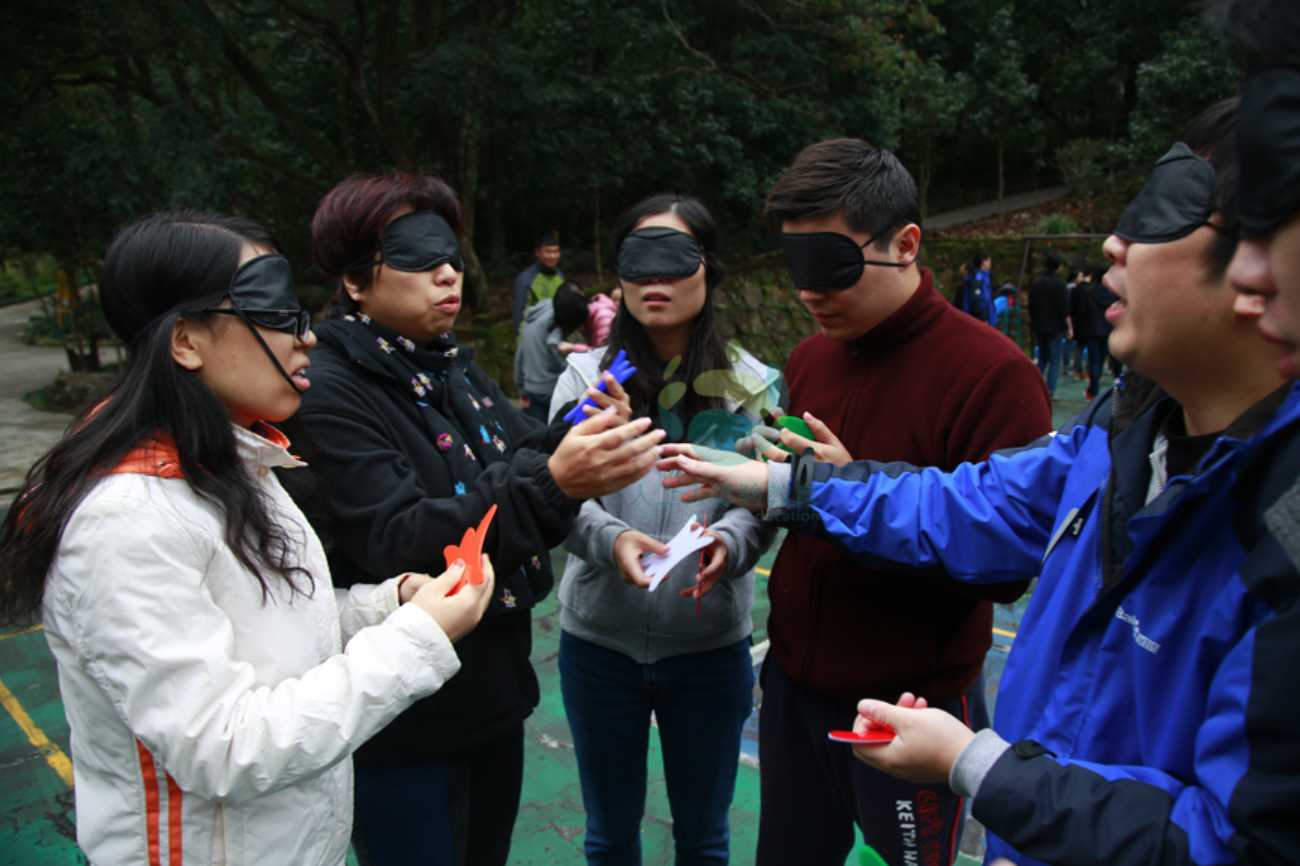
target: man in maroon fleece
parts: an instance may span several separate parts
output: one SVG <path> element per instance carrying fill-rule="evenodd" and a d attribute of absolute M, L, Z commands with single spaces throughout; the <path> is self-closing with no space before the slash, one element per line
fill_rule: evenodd
<path fill-rule="evenodd" d="M 959 312 L 934 289 L 931 271 L 916 264 L 922 235 L 914 181 L 894 155 L 860 139 L 824 141 L 804 149 L 771 191 L 766 210 L 781 220 L 786 261 L 798 293 L 821 330 L 795 348 L 786 370 L 792 414 L 806 419 L 818 441 L 795 443 L 813 447 L 819 460 L 841 463 L 864 458 L 952 469 L 964 461 L 984 461 L 994 450 L 1025 445 L 1052 430 L 1049 398 L 1042 378 L 1023 352 L 1003 334 Z M 889 863 L 947 866 L 957 854 L 961 828 L 961 802 L 946 785 L 916 785 L 890 777 L 855 760 L 849 746 L 828 741 L 827 731 L 844 726 L 864 696 L 894 702 L 904 690 L 923 695 L 975 728 L 988 726 L 981 666 L 991 643 L 992 601 L 1014 601 L 1025 584 L 965 588 L 942 576 L 901 578 L 857 566 L 828 543 L 793 532 L 784 543 L 770 576 L 770 649 L 762 671 L 763 700 L 760 712 L 761 814 L 757 859 L 759 866 L 843 864 L 853 845 L 855 820 L 867 842 Z"/>

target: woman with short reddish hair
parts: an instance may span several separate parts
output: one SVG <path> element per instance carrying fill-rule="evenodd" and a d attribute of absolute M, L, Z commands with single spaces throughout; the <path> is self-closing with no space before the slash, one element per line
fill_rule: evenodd
<path fill-rule="evenodd" d="M 451 330 L 460 307 L 463 264 L 457 236 L 463 231 L 460 207 L 450 186 L 435 177 L 412 174 L 350 177 L 325 195 L 312 222 L 314 255 L 323 268 L 341 279 L 327 308 L 301 417 L 322 452 L 315 462 L 326 479 L 335 545 L 329 555 L 339 585 L 370 581 L 369 576 L 442 565 L 445 547 L 459 544 L 466 527 L 478 525 L 493 505 L 497 509 L 483 545 L 496 567 L 497 589 L 479 628 L 457 646 L 463 666 L 436 700 L 421 700 L 357 753 L 357 842 L 373 863 L 505 864 L 523 781 L 523 722 L 539 701 L 538 682 L 530 663 L 530 610 L 553 586 L 548 549 L 564 541 L 582 499 L 616 490 L 649 471 L 659 436 L 645 433 L 646 421 L 615 426 L 610 412 L 572 429 L 565 423 L 549 429 L 512 408 L 499 387 L 472 360 L 472 349 L 458 345 Z M 629 415 L 621 389 L 612 385 L 613 398 L 623 398 L 622 421 Z"/>

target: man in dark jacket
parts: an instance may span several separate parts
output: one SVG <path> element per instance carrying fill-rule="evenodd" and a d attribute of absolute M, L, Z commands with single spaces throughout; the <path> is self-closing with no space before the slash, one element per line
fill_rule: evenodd
<path fill-rule="evenodd" d="M 1061 364 L 1064 342 L 1072 336 L 1070 317 L 1069 292 L 1065 282 L 1059 277 L 1058 272 L 1064 262 L 1060 254 L 1054 250 L 1047 253 L 1045 261 L 1046 272 L 1029 287 L 1029 317 L 1038 350 L 1038 367 L 1045 377 L 1049 394 L 1054 396 Z"/>
<path fill-rule="evenodd" d="M 796 440 L 838 463 L 865 455 L 950 469 L 1003 448 L 1026 444 L 1050 430 L 1050 406 L 1040 375 L 1008 337 L 956 309 L 934 289 L 931 272 L 917 264 L 921 233 L 914 181 L 895 156 L 862 140 L 846 139 L 813 144 L 799 155 L 770 193 L 766 209 L 782 221 L 784 256 L 801 298 L 821 331 L 797 346 L 786 367 L 791 413 L 807 418 L 818 441 Z M 910 684 L 923 683 L 935 700 L 978 728 L 987 724 L 981 670 L 991 642 L 992 602 L 1016 599 L 1025 583 L 991 589 L 964 589 L 943 578 L 919 582 L 857 565 L 825 541 L 794 533 L 786 539 L 769 577 L 771 646 L 762 670 L 763 697 L 759 724 L 762 798 L 757 864 L 842 865 L 852 845 L 854 823 L 888 863 L 905 864 L 934 842 L 936 862 L 951 862 L 961 835 L 961 802 L 941 785 L 915 785 L 890 778 L 853 760 L 848 749 L 825 739 L 827 730 L 844 725 L 862 694 L 893 698 Z"/>
<path fill-rule="evenodd" d="M 1079 282 L 1071 292 L 1071 321 L 1075 336 L 1087 357 L 1089 384 L 1086 391 L 1086 399 L 1090 402 L 1098 395 L 1101 372 L 1108 355 L 1107 341 L 1112 328 L 1106 317 L 1106 310 L 1119 298 L 1102 283 L 1104 276 L 1109 267 L 1105 262 L 1088 268 L 1086 278 Z"/>

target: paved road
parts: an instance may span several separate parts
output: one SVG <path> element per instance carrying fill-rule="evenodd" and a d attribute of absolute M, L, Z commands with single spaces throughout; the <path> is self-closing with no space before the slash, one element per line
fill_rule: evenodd
<path fill-rule="evenodd" d="M 924 221 L 924 228 L 929 229 L 941 229 L 995 215 L 998 213 L 998 204 L 996 200 L 940 214 L 928 215 Z M 1058 198 L 1069 192 L 1069 188 L 1065 186 L 1056 186 L 1005 197 L 1003 201 L 1004 211 L 1008 212 L 1032 206 Z"/>
<path fill-rule="evenodd" d="M 21 399 L 23 395 L 51 383 L 60 371 L 67 368 L 67 359 L 63 349 L 34 347 L 22 343 L 21 336 L 29 317 L 40 312 L 39 301 L 30 301 L 0 309 L 0 512 L 7 508 L 30 467 L 59 437 L 71 419 L 70 415 L 37 411 Z"/>

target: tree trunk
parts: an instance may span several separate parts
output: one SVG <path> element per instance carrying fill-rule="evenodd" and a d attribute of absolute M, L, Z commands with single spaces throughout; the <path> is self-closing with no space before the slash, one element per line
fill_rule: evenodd
<path fill-rule="evenodd" d="M 601 207 L 601 200 L 599 188 L 594 191 L 594 257 L 596 273 L 596 280 L 599 285 L 604 283 L 603 267 L 601 245 L 601 222 L 602 218 Z"/>
<path fill-rule="evenodd" d="M 999 217 L 1004 216 L 1004 134 L 999 132 L 998 139 L 998 213 Z"/>
<path fill-rule="evenodd" d="M 465 276 L 463 290 L 463 303 L 474 308 L 476 312 L 482 309 L 481 301 L 486 297 L 486 279 L 481 262 L 472 242 L 477 208 L 478 184 L 478 116 L 477 111 L 480 75 L 478 70 L 471 71 L 465 106 L 462 117 L 459 152 L 460 168 L 458 190 L 467 235 L 460 241 L 465 262 Z"/>

